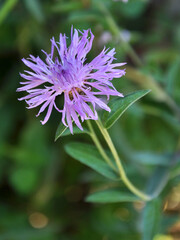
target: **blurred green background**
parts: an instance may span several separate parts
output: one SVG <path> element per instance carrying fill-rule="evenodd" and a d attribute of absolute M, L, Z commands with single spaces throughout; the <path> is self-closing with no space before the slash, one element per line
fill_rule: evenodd
<path fill-rule="evenodd" d="M 0 240 L 91 240 L 138 240 L 142 239 L 167 240 L 180 239 L 180 223 L 178 216 L 180 209 L 180 156 L 180 110 L 178 106 L 180 102 L 180 0 L 129 0 L 128 4 L 120 1 L 103 0 L 0 0 L 0 149 Z M 54 135 L 62 116 L 54 110 L 46 126 L 42 126 L 40 120 L 44 116 L 35 117 L 39 109 L 27 110 L 24 102 L 18 102 L 17 98 L 23 97 L 25 93 L 16 93 L 20 79 L 19 72 L 23 71 L 25 67 L 20 59 L 31 54 L 45 59 L 41 49 L 50 52 L 50 39 L 53 35 L 57 41 L 60 32 L 70 36 L 70 29 L 72 25 L 79 30 L 91 28 L 95 36 L 93 48 L 87 59 L 95 57 L 104 47 L 116 48 L 116 57 L 118 62 L 127 62 L 126 71 L 126 76 L 113 82 L 117 89 L 125 94 L 142 89 L 153 89 L 150 94 L 131 107 L 115 125 L 110 129 L 110 133 L 126 168 L 128 175 L 134 183 L 143 189 L 144 183 L 153 173 L 156 168 L 164 168 L 162 161 L 174 161 L 175 163 L 168 172 L 168 182 L 158 199 L 159 204 L 155 211 L 155 217 L 149 216 L 144 219 L 143 210 L 145 206 L 141 203 L 90 204 L 84 201 L 89 192 L 110 187 L 112 183 L 68 156 L 64 150 L 64 145 L 71 140 L 92 142 L 88 136 L 78 135 L 63 137 L 54 142 Z"/>

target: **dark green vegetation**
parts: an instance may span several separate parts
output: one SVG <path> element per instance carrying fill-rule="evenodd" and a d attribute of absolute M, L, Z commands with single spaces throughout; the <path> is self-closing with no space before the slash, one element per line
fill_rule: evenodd
<path fill-rule="evenodd" d="M 66 0 L 62 1 L 34 0 L 0 0 L 0 155 L 0 240 L 94 240 L 152 240 L 155 235 L 160 234 L 175 236 L 178 240 L 178 230 L 174 231 L 172 227 L 178 220 L 178 215 L 180 192 L 180 111 L 179 107 L 180 101 L 180 5 L 178 0 L 131 0 L 127 3 L 118 2 L 110 0 Z M 93 48 L 86 60 L 90 60 L 98 54 L 104 46 L 116 48 L 118 62 L 127 62 L 126 71 L 126 76 L 113 82 L 117 89 L 126 95 L 127 104 L 118 114 L 128 108 L 111 128 L 111 125 L 117 117 L 112 114 L 107 118 L 105 112 L 99 112 L 103 123 L 107 127 L 125 167 L 128 176 L 135 185 L 149 193 L 153 193 L 156 198 L 145 206 L 134 197 L 123 185 L 116 182 L 119 177 L 114 174 L 101 159 L 98 152 L 92 147 L 92 141 L 88 134 L 79 134 L 71 136 L 66 130 L 58 140 L 54 143 L 54 137 L 61 118 L 60 114 L 55 111 L 46 125 L 42 127 L 40 120 L 44 116 L 35 117 L 39 109 L 26 110 L 24 102 L 18 102 L 17 98 L 22 97 L 24 93 L 16 93 L 16 89 L 21 81 L 19 74 L 25 67 L 21 61 L 21 57 L 26 57 L 30 54 L 44 58 L 44 54 L 40 50 L 50 51 L 50 39 L 53 35 L 57 41 L 60 32 L 65 33 L 70 36 L 71 25 L 81 30 L 91 28 L 95 36 Z M 147 94 L 140 89 L 151 89 L 151 92 L 139 100 L 130 107 L 129 103 Z M 128 102 L 132 95 L 127 95 L 140 90 L 135 97 Z M 83 157 L 92 151 L 93 159 Z M 81 163 L 75 160 L 77 153 L 81 158 Z M 59 98 L 59 106 L 63 105 L 63 98 Z M 78 146 L 78 141 L 87 144 Z M 83 165 L 84 159 L 89 167 Z M 73 158 L 66 154 L 64 145 L 66 150 Z M 102 139 L 103 146 L 108 147 Z"/>

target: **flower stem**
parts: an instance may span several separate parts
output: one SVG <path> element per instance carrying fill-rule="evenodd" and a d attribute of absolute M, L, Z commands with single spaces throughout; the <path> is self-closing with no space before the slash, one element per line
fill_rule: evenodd
<path fill-rule="evenodd" d="M 114 36 L 118 37 L 117 38 L 120 42 L 122 46 L 130 57 L 131 57 L 132 60 L 137 66 L 142 67 L 143 64 L 140 58 L 139 57 L 128 42 L 124 41 L 122 37 L 121 38 L 120 30 L 119 26 L 118 26 L 113 17 L 102 1 L 97 1 L 99 9 L 103 13 L 108 26 Z"/>
<path fill-rule="evenodd" d="M 98 150 L 106 162 L 113 170 L 117 172 L 117 170 L 114 165 L 111 161 L 110 159 L 104 150 L 96 135 L 92 125 L 90 121 L 91 120 L 88 120 L 86 121 L 90 131 L 90 135 Z"/>
<path fill-rule="evenodd" d="M 108 26 L 113 35 L 118 39 L 122 46 L 125 50 L 134 63 L 137 67 L 143 67 L 143 63 L 142 61 L 129 43 L 123 39 L 120 33 L 121 33 L 121 29 L 120 28 L 117 24 L 110 12 L 103 2 L 104 1 L 97 1 L 99 9 L 103 13 Z M 143 84 L 149 85 L 153 87 L 152 89 L 152 91 L 154 87 L 156 87 L 154 90 L 158 93 L 156 94 L 158 97 L 163 94 L 163 99 L 166 103 L 172 110 L 180 121 L 180 109 L 178 105 L 176 103 L 171 96 L 169 96 L 159 84 L 155 82 L 155 84 L 151 76 L 147 76 L 149 81 L 148 82 L 148 83 L 143 80 Z M 126 76 L 127 78 L 127 73 Z"/>
<path fill-rule="evenodd" d="M 125 185 L 127 186 L 129 190 L 142 199 L 142 200 L 147 201 L 151 200 L 151 197 L 148 195 L 147 195 L 136 188 L 130 181 L 126 175 L 126 174 L 121 162 L 116 150 L 110 136 L 107 130 L 103 127 L 101 122 L 98 119 L 96 122 L 109 147 L 114 158 L 119 171 L 120 176 Z"/>

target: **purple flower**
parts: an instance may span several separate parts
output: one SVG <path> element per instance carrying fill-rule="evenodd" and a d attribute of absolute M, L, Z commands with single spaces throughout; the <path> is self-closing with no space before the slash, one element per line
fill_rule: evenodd
<path fill-rule="evenodd" d="M 97 95 L 106 95 L 108 99 L 110 95 L 122 97 L 124 96 L 116 90 L 111 82 L 112 78 L 119 78 L 125 74 L 125 70 L 116 69 L 114 68 L 122 66 L 126 63 L 112 63 L 114 59 L 115 49 L 109 50 L 104 48 L 100 54 L 89 63 L 86 63 L 86 55 L 91 49 L 94 36 L 90 29 L 82 32 L 76 30 L 72 28 L 71 33 L 71 43 L 69 47 L 67 47 L 66 40 L 66 35 L 60 34 L 59 42 L 55 42 L 54 37 L 51 40 L 51 53 L 49 54 L 42 50 L 46 56 L 46 62 L 42 61 L 39 57 L 35 57 L 31 55 L 26 59 L 22 59 L 25 65 L 29 67 L 32 71 L 23 71 L 27 74 L 20 74 L 22 78 L 27 80 L 24 82 L 20 82 L 23 86 L 17 89 L 17 91 L 27 91 L 28 95 L 19 99 L 27 102 L 29 109 L 42 105 L 37 115 L 38 115 L 47 109 L 47 114 L 41 124 L 45 124 L 48 120 L 51 114 L 53 107 L 58 111 L 62 113 L 62 123 L 70 128 L 71 133 L 73 133 L 73 129 L 72 122 L 74 121 L 77 126 L 83 131 L 79 118 L 79 116 L 82 122 L 87 119 L 97 120 L 98 116 L 96 110 L 97 106 L 107 111 L 112 111 Z M 62 110 L 58 108 L 55 102 L 57 96 L 63 94 L 64 96 L 64 106 Z M 57 49 L 58 57 L 54 57 L 54 50 Z"/>

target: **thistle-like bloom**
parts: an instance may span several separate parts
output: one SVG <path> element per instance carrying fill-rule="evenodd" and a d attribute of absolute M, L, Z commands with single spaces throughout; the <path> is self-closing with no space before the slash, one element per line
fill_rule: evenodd
<path fill-rule="evenodd" d="M 76 30 L 72 28 L 71 33 L 71 43 L 69 47 L 67 47 L 66 40 L 66 35 L 60 34 L 59 42 L 55 42 L 54 37 L 51 40 L 51 53 L 49 54 L 42 50 L 46 56 L 46 62 L 42 61 L 39 57 L 30 56 L 30 58 L 22 59 L 25 65 L 29 67 L 32 71 L 24 71 L 25 73 L 19 75 L 27 81 L 24 82 L 20 82 L 23 86 L 17 89 L 17 91 L 27 91 L 28 95 L 19 99 L 27 102 L 29 109 L 42 105 L 37 115 L 37 116 L 47 109 L 46 115 L 41 124 L 45 124 L 48 120 L 51 114 L 53 107 L 58 111 L 62 113 L 62 121 L 64 125 L 70 128 L 71 133 L 73 133 L 73 121 L 83 131 L 80 121 L 80 118 L 82 122 L 87 119 L 97 120 L 98 118 L 96 108 L 97 106 L 107 111 L 111 111 L 111 109 L 104 103 L 102 99 L 97 97 L 99 95 L 106 95 L 108 99 L 110 95 L 122 97 L 124 96 L 115 89 L 111 81 L 114 78 L 119 78 L 125 74 L 125 70 L 116 69 L 126 63 L 112 63 L 114 59 L 115 49 L 109 50 L 104 48 L 100 54 L 89 63 L 86 63 L 86 55 L 91 49 L 94 36 L 90 29 L 82 32 Z M 58 108 L 55 102 L 57 95 L 64 95 L 64 106 L 62 110 Z M 54 57 L 54 50 L 57 49 L 58 57 Z"/>

